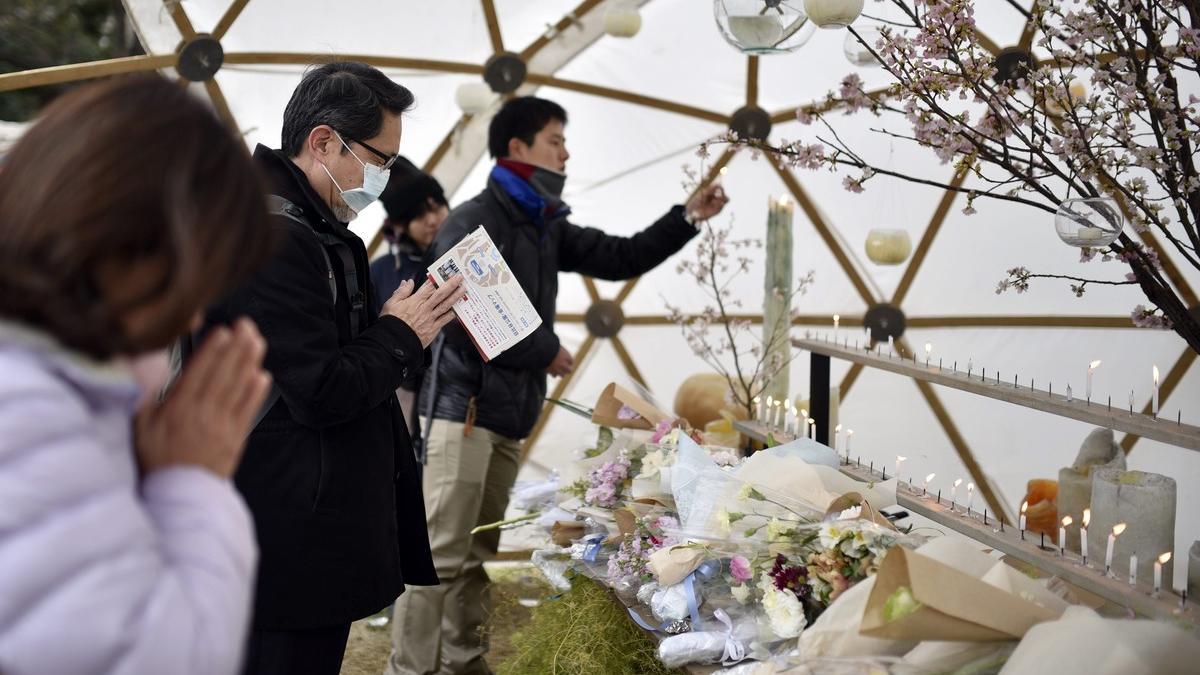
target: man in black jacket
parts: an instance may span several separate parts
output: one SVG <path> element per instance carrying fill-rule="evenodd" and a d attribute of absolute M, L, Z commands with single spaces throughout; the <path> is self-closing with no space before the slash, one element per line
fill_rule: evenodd
<path fill-rule="evenodd" d="M 244 314 L 256 322 L 269 345 L 264 364 L 277 383 L 263 417 L 252 433 L 234 480 L 253 513 L 261 554 L 246 674 L 338 674 L 350 623 L 385 608 L 409 584 L 437 584 L 427 538 L 418 467 L 394 390 L 401 382 L 425 366 L 425 348 L 452 316 L 451 305 L 461 297 L 460 279 L 435 291 L 430 285 L 413 294 L 413 284 L 404 284 L 379 308 L 371 296 L 365 245 L 345 224 L 381 192 L 400 143 L 402 113 L 412 105 L 413 95 L 371 66 L 342 61 L 312 69 L 303 78 L 285 109 L 281 151 L 259 146 L 253 154 L 273 193 L 269 200 L 283 244 L 270 263 L 208 315 L 210 325 Z"/>
<path fill-rule="evenodd" d="M 686 206 L 675 206 L 650 227 L 629 238 L 610 236 L 597 229 L 580 227 L 567 221 L 569 209 L 561 198 L 567 158 L 564 134 L 566 111 L 551 101 L 523 96 L 507 102 L 489 124 L 489 152 L 497 161 L 484 192 L 453 210 L 426 255 L 426 266 L 482 224 L 543 319 L 539 329 L 486 365 L 458 322 L 447 326 L 433 346 L 436 370 L 426 374 L 417 406 L 421 414 L 427 417 L 427 461 L 423 480 L 430 537 L 440 587 L 415 589 L 397 600 L 390 674 L 488 673 L 479 629 L 488 612 L 487 581 L 482 564 L 498 550 L 499 530 L 471 536 L 473 526 L 502 520 L 518 469 L 519 445 L 536 423 L 546 391 L 546 375 L 561 376 L 573 370 L 573 359 L 554 333 L 558 272 L 577 272 L 602 279 L 621 280 L 644 274 L 678 251 L 697 233 L 695 224 L 719 213 L 727 201 L 719 186 L 704 187 Z"/>

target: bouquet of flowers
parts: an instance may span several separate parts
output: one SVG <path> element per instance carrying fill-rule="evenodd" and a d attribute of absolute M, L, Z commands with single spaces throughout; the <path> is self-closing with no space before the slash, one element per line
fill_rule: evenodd
<path fill-rule="evenodd" d="M 642 582 L 650 581 L 652 577 L 646 567 L 647 561 L 651 554 L 665 547 L 681 543 L 669 535 L 668 531 L 678 528 L 678 521 L 673 517 L 665 514 L 657 516 L 643 516 L 635 519 L 633 531 L 623 536 L 616 551 L 608 560 L 608 580 L 612 582 L 636 580 Z"/>

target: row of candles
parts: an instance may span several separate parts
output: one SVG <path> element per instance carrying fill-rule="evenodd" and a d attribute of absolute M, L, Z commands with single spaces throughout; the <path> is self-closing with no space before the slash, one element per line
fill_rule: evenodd
<path fill-rule="evenodd" d="M 1124 522 L 1114 525 L 1107 539 L 1104 574 L 1110 578 L 1117 578 L 1112 572 L 1112 562 L 1117 538 L 1128 529 Z M 1088 527 L 1091 517 L 1091 509 L 1087 508 L 1083 511 L 1080 529 L 1080 552 L 1083 566 L 1088 567 Z M 1173 554 L 1169 551 L 1158 556 L 1153 566 L 1153 596 L 1157 597 L 1161 593 L 1162 581 L 1162 567 L 1171 560 Z M 1058 532 L 1059 552 L 1060 557 L 1066 557 L 1067 528 L 1074 522 L 1072 516 L 1063 516 Z M 1027 522 L 1026 513 L 1029 505 L 1026 501 L 1021 504 L 1019 523 L 1020 537 L 1024 542 Z M 1130 560 L 1128 582 L 1130 586 L 1137 586 L 1137 554 L 1132 554 Z M 957 490 L 964 480 L 960 477 L 952 484 L 950 497 L 951 511 L 957 514 Z M 973 501 L 974 483 L 968 483 L 965 515 L 970 516 Z M 937 475 L 931 472 L 924 479 L 921 492 L 922 496 L 928 496 L 929 486 Z M 896 475 L 899 475 L 900 466 L 907 458 L 897 455 L 895 466 Z M 1182 593 L 1182 602 L 1186 603 L 1186 587 Z M 940 490 L 937 494 L 937 500 L 940 504 L 941 495 Z M 1043 532 L 1042 548 L 1045 548 Z M 999 530 L 1003 531 L 1002 521 Z M 984 516 L 986 525 L 986 511 Z"/>
<path fill-rule="evenodd" d="M 1159 415 L 1159 398 L 1160 372 L 1157 365 L 1152 365 L 1152 388 L 1151 411 L 1153 417 L 1157 419 Z M 1091 403 L 1093 376 L 1102 363 L 1101 359 L 1090 362 L 1087 370 L 1085 395 L 1087 402 Z M 925 365 L 929 368 L 933 347 L 932 343 L 927 342 L 924 346 L 925 358 Z M 838 342 L 840 315 L 834 314 L 833 318 L 834 332 L 834 344 Z M 888 340 L 891 356 L 895 355 L 894 337 L 889 335 Z M 1072 387 L 1068 384 L 1066 388 L 1066 396 L 1068 401 L 1073 400 Z M 969 378 L 973 369 L 973 363 L 968 360 L 967 373 Z M 1131 412 L 1134 405 L 1134 392 L 1130 391 L 1130 406 Z M 864 326 L 869 340 L 870 332 L 870 327 Z M 940 359 L 938 365 L 941 370 L 942 364 Z M 957 372 L 957 361 L 954 368 Z M 806 333 L 807 338 L 811 333 Z"/>
<path fill-rule="evenodd" d="M 768 395 L 765 399 L 755 396 L 753 403 L 757 411 L 757 420 L 773 432 L 783 433 L 796 437 L 816 439 L 817 421 L 808 416 L 808 410 L 792 405 L 792 399 L 775 400 L 773 396 Z M 842 424 L 837 424 L 834 429 L 834 450 L 840 452 Z M 846 430 L 846 451 L 848 451 L 854 430 Z"/>

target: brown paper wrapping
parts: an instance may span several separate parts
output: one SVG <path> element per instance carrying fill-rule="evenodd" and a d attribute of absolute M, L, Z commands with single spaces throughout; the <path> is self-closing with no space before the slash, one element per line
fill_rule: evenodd
<path fill-rule="evenodd" d="M 933 559 L 900 547 L 889 550 L 880 567 L 862 619 L 859 633 L 872 637 L 902 640 L 923 640 L 988 642 L 1020 639 L 1033 625 L 1058 618 L 1058 613 L 1025 600 Z M 908 587 L 922 607 L 892 622 L 885 621 L 884 606 L 890 596 L 902 586 Z"/>
<path fill-rule="evenodd" d="M 659 410 L 651 404 L 632 392 L 614 383 L 610 383 L 603 391 L 595 406 L 591 422 L 612 428 L 624 428 L 654 430 L 660 422 L 674 420 L 672 416 Z M 618 413 L 623 405 L 632 409 L 640 415 L 639 419 L 627 420 L 619 419 Z"/>
<path fill-rule="evenodd" d="M 872 507 L 869 501 L 865 500 L 861 494 L 856 492 L 847 492 L 831 502 L 825 513 L 826 520 L 836 516 L 846 510 L 856 506 L 862 507 L 859 519 L 869 521 L 893 531 L 898 530 L 883 514 Z"/>

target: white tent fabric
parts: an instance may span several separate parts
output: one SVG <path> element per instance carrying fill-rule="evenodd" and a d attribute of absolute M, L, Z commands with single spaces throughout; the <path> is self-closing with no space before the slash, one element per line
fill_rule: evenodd
<path fill-rule="evenodd" d="M 1061 315 L 1125 316 L 1143 300 L 1135 288 L 1096 287 L 1079 300 L 1055 282 L 1038 283 L 1026 294 L 993 292 L 1006 269 L 1019 265 L 1046 271 L 1075 271 L 1079 251 L 1059 242 L 1047 213 L 980 200 L 978 216 L 963 216 L 961 199 L 956 202 L 902 305 L 909 317 Z M 566 196 L 579 223 L 599 225 L 613 234 L 633 234 L 683 197 L 681 164 L 699 168 L 696 145 L 726 128 L 723 123 L 579 91 L 546 86 L 538 94 L 558 101 L 569 110 L 568 146 L 572 154 Z M 221 42 L 226 53 L 299 52 L 334 56 L 356 54 L 424 59 L 482 65 L 493 52 L 482 3 L 474 0 L 293 2 L 285 0 L 251 0 Z M 719 36 L 709 1 L 648 0 L 642 5 L 643 30 L 631 40 L 601 36 L 555 73 L 556 77 L 669 101 L 725 117 L 746 103 L 747 60 Z M 1095 381 L 1096 398 L 1125 407 L 1132 390 L 1139 410 L 1149 397 L 1152 364 L 1167 372 L 1187 347 L 1171 332 L 1129 329 L 965 328 L 910 329 L 909 344 L 933 343 L 935 358 L 999 370 L 1003 377 L 1081 388 L 1088 361 L 1102 359 Z M 1028 478 L 1057 476 L 1057 468 L 1071 463 L 1087 425 L 941 388 L 937 393 L 988 475 L 995 480 L 1011 507 L 1020 502 Z M 889 464 L 901 453 L 914 477 L 936 471 L 939 484 L 966 475 L 944 431 L 911 381 L 868 369 L 842 402 L 841 421 L 855 430 L 854 449 L 866 461 Z M 890 299 L 906 268 L 872 266 L 861 252 L 870 227 L 902 227 L 919 241 L 943 193 L 939 190 L 879 179 L 861 196 L 843 190 L 839 174 L 797 173 L 878 299 Z M 796 53 L 761 58 L 758 105 L 774 113 L 819 99 L 847 73 L 858 72 L 871 88 L 886 82 L 881 70 L 857 69 L 844 58 L 842 31 L 820 31 Z M 277 146 L 283 108 L 304 67 L 228 64 L 215 76 L 247 141 Z M 387 71 L 415 93 L 419 105 L 405 120 L 402 151 L 420 166 L 461 119 L 454 102 L 455 87 L 479 76 L 419 70 Z M 805 315 L 859 316 L 867 307 L 805 215 L 796 211 L 794 269 L 816 271 L 816 284 L 799 306 Z M 669 403 L 683 378 L 706 370 L 671 326 L 627 326 L 620 334 L 652 390 Z M 1200 454 L 1142 439 L 1129 458 L 1130 467 L 1169 474 L 1179 481 L 1177 551 L 1184 551 L 1200 534 Z M 770 164 L 741 153 L 730 163 L 725 183 L 733 202 L 722 219 L 733 218 L 738 236 L 763 238 L 768 200 L 788 192 Z M 845 140 L 886 165 L 948 180 L 951 170 L 920 149 L 870 133 L 877 120 L 867 115 L 837 120 Z M 573 0 L 494 1 L 505 48 L 519 52 L 577 6 Z M 677 275 L 673 260 L 644 277 L 623 306 L 627 316 L 664 315 L 664 299 L 689 309 L 702 301 L 697 289 Z M 570 459 L 589 425 L 560 411 L 553 416 L 523 470 L 528 479 Z M 160 0 L 125 0 L 149 53 L 173 52 L 181 35 Z M 601 340 L 566 395 L 589 405 L 608 381 L 630 381 L 610 344 Z M 1017 43 L 1025 19 L 1009 2 L 975 2 L 977 25 L 1001 47 Z M 1163 406 L 1165 417 L 1200 423 L 1200 367 L 1193 367 Z M 230 0 L 182 0 L 182 7 L 199 33 L 213 29 Z M 578 277 L 563 275 L 558 311 L 581 315 L 591 302 Z M 481 157 L 452 196 L 452 206 L 482 189 L 490 163 Z M 756 271 L 735 286 L 750 309 L 762 302 L 762 280 Z M 353 226 L 368 241 L 382 220 L 382 208 L 372 206 Z M 577 348 L 587 335 L 581 323 L 560 323 L 557 330 L 568 348 Z M 812 131 L 794 122 L 775 125 L 772 140 L 803 138 Z M 802 356 L 792 365 L 792 391 L 807 390 L 808 362 Z M 621 284 L 598 283 L 602 297 L 615 297 Z M 1200 289 L 1200 273 L 1181 264 L 1189 284 Z M 847 364 L 834 362 L 835 382 L 846 372 Z M 576 28 L 567 28 L 553 40 L 570 41 Z"/>

